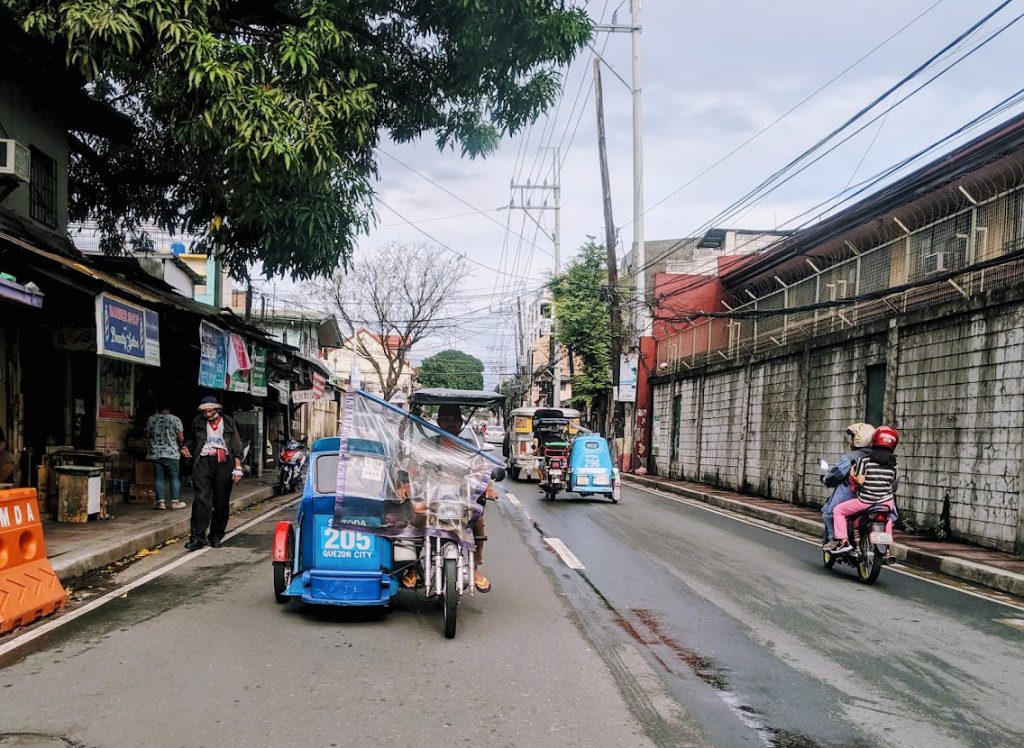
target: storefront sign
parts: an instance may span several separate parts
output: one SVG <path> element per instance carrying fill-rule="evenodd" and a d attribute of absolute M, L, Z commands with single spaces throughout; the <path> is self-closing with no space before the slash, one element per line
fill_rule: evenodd
<path fill-rule="evenodd" d="M 637 382 L 639 357 L 637 353 L 632 353 L 628 354 L 623 354 L 620 358 L 619 381 L 618 390 L 614 398 L 621 402 L 627 402 L 632 403 L 636 401 Z"/>
<path fill-rule="evenodd" d="M 233 391 L 246 392 L 250 391 L 252 365 L 244 340 L 239 335 L 231 334 L 229 347 L 228 360 L 229 389 Z"/>
<path fill-rule="evenodd" d="M 146 345 L 145 360 L 148 365 L 156 366 L 160 366 L 159 323 L 159 315 L 155 312 L 149 310 L 145 310 Z"/>
<path fill-rule="evenodd" d="M 97 351 L 98 355 L 149 365 L 160 366 L 158 314 L 154 312 L 106 294 L 101 294 L 96 297 L 96 317 Z"/>
<path fill-rule="evenodd" d="M 133 416 L 134 368 L 131 363 L 103 357 L 98 357 L 98 367 L 97 418 L 101 420 L 124 421 L 131 421 Z"/>
<path fill-rule="evenodd" d="M 252 396 L 262 397 L 266 397 L 268 393 L 267 374 L 266 366 L 267 364 L 267 350 L 254 345 L 251 356 L 252 368 L 250 389 Z"/>
<path fill-rule="evenodd" d="M 322 394 L 322 390 L 319 394 L 314 390 L 310 389 L 308 390 L 299 390 L 291 392 L 291 398 L 293 402 L 312 402 L 318 400 Z"/>
<path fill-rule="evenodd" d="M 200 323 L 200 355 L 199 386 L 220 389 L 224 389 L 227 381 L 228 353 L 228 335 L 218 327 L 204 321 Z"/>

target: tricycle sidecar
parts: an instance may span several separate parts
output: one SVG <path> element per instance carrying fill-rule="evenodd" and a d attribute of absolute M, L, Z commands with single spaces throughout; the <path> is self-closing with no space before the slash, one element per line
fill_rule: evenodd
<path fill-rule="evenodd" d="M 340 442 L 338 437 L 317 439 L 312 448 L 305 486 L 295 522 L 279 521 L 275 530 L 273 557 L 275 594 L 279 603 L 293 597 L 308 603 L 335 605 L 385 605 L 397 592 L 392 543 L 380 535 L 332 527 L 335 510 L 335 494 Z M 349 524 L 380 528 L 387 504 L 380 499 L 385 487 L 385 454 L 380 442 L 353 438 L 349 442 L 350 462 L 358 466 L 354 472 L 359 478 L 359 485 L 350 485 Z"/>

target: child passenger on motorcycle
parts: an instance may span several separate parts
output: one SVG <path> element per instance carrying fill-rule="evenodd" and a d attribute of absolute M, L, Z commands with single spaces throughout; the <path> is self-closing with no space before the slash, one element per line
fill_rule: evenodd
<path fill-rule="evenodd" d="M 851 485 L 857 486 L 855 497 L 836 506 L 834 510 L 834 539 L 832 547 L 825 547 L 835 553 L 843 553 L 853 549 L 848 540 L 847 520 L 850 516 L 863 511 L 872 505 L 881 505 L 889 508 L 885 532 L 891 535 L 895 510 L 894 494 L 898 483 L 897 465 L 894 452 L 899 440 L 898 431 L 888 426 L 880 426 L 872 436 L 870 453 L 858 461 L 851 472 Z"/>

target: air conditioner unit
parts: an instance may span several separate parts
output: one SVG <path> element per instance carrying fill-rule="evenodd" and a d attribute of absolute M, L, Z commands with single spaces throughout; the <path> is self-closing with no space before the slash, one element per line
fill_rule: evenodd
<path fill-rule="evenodd" d="M 924 258 L 925 265 L 924 270 L 924 274 L 931 274 L 945 272 L 946 268 L 944 264 L 945 255 L 944 251 L 926 255 Z"/>
<path fill-rule="evenodd" d="M 30 178 L 30 170 L 31 158 L 29 149 L 23 145 L 12 139 L 0 139 L 0 177 L 12 178 L 17 181 L 28 182 Z"/>

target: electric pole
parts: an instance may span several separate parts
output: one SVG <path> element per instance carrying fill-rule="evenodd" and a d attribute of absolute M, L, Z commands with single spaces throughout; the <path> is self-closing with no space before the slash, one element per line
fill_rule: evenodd
<path fill-rule="evenodd" d="M 513 197 L 510 203 L 510 209 L 525 211 L 527 216 L 537 225 L 538 229 L 552 240 L 553 250 L 553 274 L 557 274 L 561 271 L 560 251 L 560 149 L 552 147 L 552 178 L 550 186 L 545 178 L 542 184 L 534 185 L 528 181 L 524 184 L 512 183 Z M 561 369 L 558 357 L 558 350 L 552 319 L 551 342 L 551 352 L 548 363 L 552 368 L 552 386 L 551 407 L 560 407 Z M 531 215 L 531 211 L 554 211 L 554 230 L 550 235 L 540 222 Z M 545 199 L 541 205 L 532 205 L 532 193 L 536 190 L 552 193 L 553 205 L 549 206 Z M 515 190 L 519 191 L 517 204 Z"/>
<path fill-rule="evenodd" d="M 594 76 L 600 170 L 604 210 L 609 301 L 610 312 L 611 340 L 612 388 L 607 394 L 607 407 L 605 417 L 606 437 L 612 440 L 615 436 L 612 430 L 614 412 L 614 388 L 618 381 L 618 373 L 621 350 L 621 312 L 617 295 L 618 275 L 616 253 L 616 234 L 613 218 L 607 155 L 600 64 L 600 59 L 594 58 Z"/>

